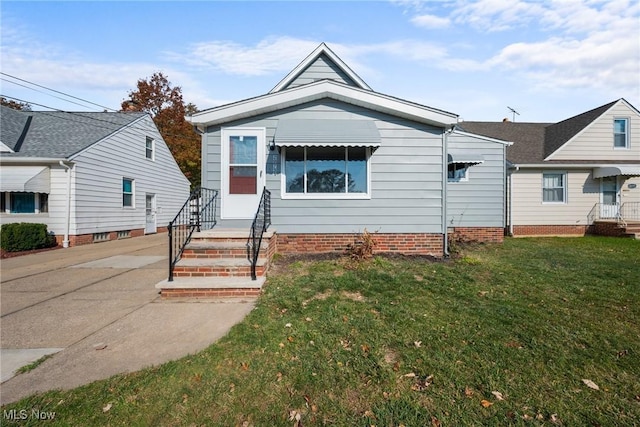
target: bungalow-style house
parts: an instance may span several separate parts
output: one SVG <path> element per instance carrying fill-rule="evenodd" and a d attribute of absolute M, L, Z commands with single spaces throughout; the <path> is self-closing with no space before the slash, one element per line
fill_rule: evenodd
<path fill-rule="evenodd" d="M 0 134 L 0 220 L 2 224 L 20 222 L 43 223 L 54 233 L 59 244 L 70 246 L 127 237 L 132 237 L 164 230 L 189 195 L 190 184 L 179 168 L 149 115 L 129 112 L 77 113 L 50 111 L 18 111 L 2 106 Z"/>
<path fill-rule="evenodd" d="M 624 99 L 620 99 L 557 123 L 475 122 L 463 122 L 458 126 L 466 131 L 514 143 L 506 149 L 509 165 L 507 224 L 509 232 L 514 236 L 537 235 L 583 235 L 587 233 L 619 235 L 631 230 L 632 223 L 640 221 L 640 112 Z"/>
<path fill-rule="evenodd" d="M 198 112 L 186 118 L 202 133 L 202 187 L 219 190 L 220 199 L 217 228 L 250 228 L 264 188 L 270 192 L 271 225 L 277 232 L 278 252 L 325 252 L 342 251 L 365 229 L 375 234 L 378 251 L 443 256 L 447 251 L 447 235 L 453 232 L 459 237 L 479 241 L 502 241 L 504 233 L 505 148 L 508 142 L 455 129 L 458 119 L 456 114 L 375 92 L 323 42 L 267 94 Z"/>

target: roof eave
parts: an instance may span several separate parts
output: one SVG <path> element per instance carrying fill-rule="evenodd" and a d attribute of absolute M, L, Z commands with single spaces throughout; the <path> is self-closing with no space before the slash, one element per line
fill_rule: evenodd
<path fill-rule="evenodd" d="M 440 127 L 446 127 L 457 123 L 458 115 L 434 109 L 377 93 L 372 91 L 359 89 L 326 80 L 274 93 L 270 93 L 259 97 L 241 101 L 212 109 L 186 117 L 187 121 L 195 125 L 211 126 L 242 119 L 283 109 L 304 103 L 325 98 L 329 98 L 407 119 Z"/>

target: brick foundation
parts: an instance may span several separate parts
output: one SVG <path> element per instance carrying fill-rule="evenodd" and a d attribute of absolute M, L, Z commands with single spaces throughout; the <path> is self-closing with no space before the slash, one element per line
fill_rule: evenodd
<path fill-rule="evenodd" d="M 89 234 L 73 235 L 69 235 L 69 245 L 70 247 L 83 245 L 104 242 L 105 241 L 118 240 L 118 231 L 112 231 L 108 232 L 108 236 L 106 240 L 102 240 L 99 242 L 94 242 L 94 233 Z M 142 227 L 142 229 L 136 229 L 130 230 L 129 236 L 127 238 L 139 237 L 145 235 L 145 231 Z M 56 235 L 55 238 L 58 245 L 62 246 L 64 238 L 64 235 Z M 167 233 L 167 227 L 157 227 L 157 233 Z"/>
<path fill-rule="evenodd" d="M 618 222 L 610 221 L 596 221 L 589 230 L 590 234 L 605 236 L 618 237 L 626 236 L 626 232 L 625 228 L 619 226 Z"/>
<path fill-rule="evenodd" d="M 277 251 L 284 254 L 309 253 L 344 253 L 348 246 L 358 240 L 359 234 L 278 234 L 277 241 Z M 432 255 L 440 257 L 443 255 L 443 238 L 442 234 L 418 233 L 395 234 L 383 233 L 371 233 L 377 243 L 373 252 L 379 253 L 390 252 L 412 255 Z"/>
<path fill-rule="evenodd" d="M 504 229 L 501 227 L 453 227 L 448 230 L 450 239 L 455 241 L 491 243 L 502 243 L 504 240 Z"/>
<path fill-rule="evenodd" d="M 584 236 L 588 231 L 588 226 L 584 225 L 513 225 L 513 235 L 516 236 L 572 236 Z"/>

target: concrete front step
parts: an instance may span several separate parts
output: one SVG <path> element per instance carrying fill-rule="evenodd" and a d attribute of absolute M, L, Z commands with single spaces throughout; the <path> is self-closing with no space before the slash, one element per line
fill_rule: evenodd
<path fill-rule="evenodd" d="M 221 298 L 244 297 L 256 297 L 260 295 L 262 287 L 266 281 L 266 277 L 259 277 L 254 281 L 249 278 L 233 277 L 175 277 L 172 282 L 165 280 L 155 285 L 156 289 L 160 289 L 162 298 L 186 297 L 197 298 Z"/>
<path fill-rule="evenodd" d="M 209 241 L 197 240 L 189 243 L 182 254 L 182 258 L 247 258 L 247 250 L 246 241 L 231 242 L 227 241 Z M 260 252 L 266 253 L 268 246 L 267 242 L 263 241 Z"/>
<path fill-rule="evenodd" d="M 227 277 L 231 276 L 240 277 L 246 277 L 251 275 L 251 263 L 245 258 L 181 258 L 174 268 L 174 277 L 197 277 L 216 276 Z M 260 277 L 264 275 L 268 266 L 268 260 L 265 258 L 260 258 L 256 264 L 256 275 Z"/>

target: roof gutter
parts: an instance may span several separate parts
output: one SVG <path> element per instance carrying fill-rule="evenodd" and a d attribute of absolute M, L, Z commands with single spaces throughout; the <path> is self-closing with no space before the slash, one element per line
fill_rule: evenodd
<path fill-rule="evenodd" d="M 56 158 L 34 157 L 14 157 L 0 156 L 0 164 L 59 164 L 60 161 L 68 161 L 64 158 Z"/>

